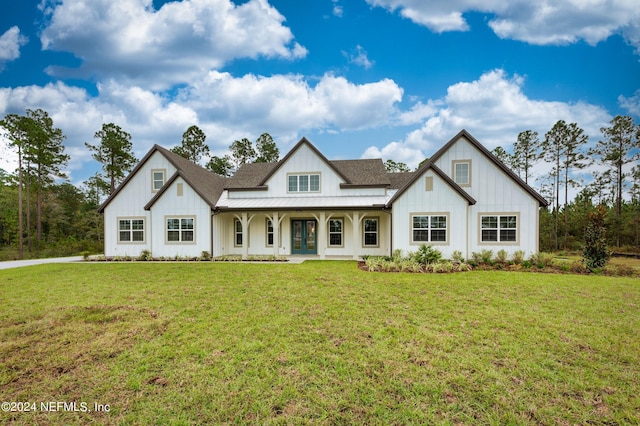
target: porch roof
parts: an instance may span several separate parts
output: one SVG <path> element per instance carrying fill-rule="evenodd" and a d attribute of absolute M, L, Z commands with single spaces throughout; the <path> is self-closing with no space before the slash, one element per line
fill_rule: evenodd
<path fill-rule="evenodd" d="M 310 197 L 280 197 L 258 198 L 228 198 L 228 192 L 224 191 L 216 205 L 219 210 L 279 210 L 316 209 L 320 210 L 325 209 L 333 209 L 375 208 L 379 209 L 383 208 L 391 197 L 391 194 L 386 196 L 354 196 Z"/>

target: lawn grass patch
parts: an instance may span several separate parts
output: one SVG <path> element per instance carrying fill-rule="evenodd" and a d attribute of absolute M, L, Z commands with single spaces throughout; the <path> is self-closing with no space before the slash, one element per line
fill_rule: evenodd
<path fill-rule="evenodd" d="M 157 264 L 133 263 L 46 265 L 0 271 L 0 392 L 3 401 L 80 401 L 109 404 L 110 412 L 0 413 L 0 421 L 21 424 L 187 424 L 224 423 L 403 424 L 408 423 L 631 424 L 640 422 L 639 372 L 640 358 L 640 283 L 632 278 L 476 271 L 463 274 L 378 274 L 359 271 L 355 262 L 304 262 L 300 264 L 192 263 Z"/>

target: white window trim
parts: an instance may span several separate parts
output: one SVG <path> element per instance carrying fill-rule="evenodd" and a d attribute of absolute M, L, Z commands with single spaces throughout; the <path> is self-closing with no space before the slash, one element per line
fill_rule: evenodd
<path fill-rule="evenodd" d="M 140 245 L 146 244 L 146 217 L 142 216 L 141 217 L 137 216 L 129 216 L 125 217 L 117 217 L 116 220 L 117 244 Z M 143 236 L 143 241 L 122 241 L 120 238 L 120 220 L 126 220 L 130 221 L 137 220 L 142 220 L 143 224 L 143 230 L 142 228 Z M 131 228 L 129 231 L 131 238 L 133 238 L 133 231 Z"/>
<path fill-rule="evenodd" d="M 288 173 L 286 179 L 286 188 L 288 194 L 299 194 L 316 193 L 320 193 L 322 189 L 321 181 L 322 183 L 321 172 L 307 172 L 303 173 Z M 308 191 L 300 191 L 299 176 L 309 176 L 308 183 Z M 311 176 L 315 176 L 318 175 L 318 191 L 311 191 Z M 294 191 L 290 190 L 289 181 L 292 176 L 296 176 L 297 186 L 297 190 Z"/>
<path fill-rule="evenodd" d="M 478 245 L 489 246 L 516 246 L 520 244 L 520 231 L 521 227 L 520 214 L 519 212 L 479 212 L 478 215 Z M 499 229 L 500 221 L 500 217 L 504 217 L 507 216 L 516 216 L 516 241 L 500 241 L 500 227 Z M 498 232 L 498 241 L 483 241 L 482 238 L 482 217 L 487 216 L 498 216 L 498 228 L 496 228 Z"/>
<path fill-rule="evenodd" d="M 154 193 L 159 191 L 166 182 L 166 169 L 152 169 L 151 172 L 151 192 Z M 162 173 L 162 184 L 159 188 L 155 189 L 155 184 L 156 180 L 154 174 L 156 173 Z"/>
<path fill-rule="evenodd" d="M 362 221 L 362 248 L 376 248 L 380 247 L 380 217 L 364 217 Z M 376 245 L 369 245 L 365 244 L 366 239 L 365 237 L 367 233 L 372 233 L 366 231 L 365 224 L 365 220 L 376 220 L 377 222 L 376 233 L 375 231 L 376 237 Z"/>
<path fill-rule="evenodd" d="M 332 248 L 344 248 L 344 225 L 345 223 L 343 218 L 330 218 L 327 222 L 327 247 Z M 331 221 L 341 221 L 341 229 L 340 233 L 341 239 L 341 244 L 337 245 L 335 244 L 331 244 L 331 234 L 338 234 L 338 232 L 331 232 Z"/>
<path fill-rule="evenodd" d="M 452 177 L 453 181 L 461 187 L 472 187 L 472 159 L 464 159 L 462 160 L 452 160 Z M 468 183 L 460 183 L 456 181 L 456 166 L 459 164 L 468 164 Z"/>
<path fill-rule="evenodd" d="M 197 242 L 197 229 L 196 216 L 190 215 L 164 215 L 164 236 L 165 244 L 170 245 L 195 245 Z M 193 241 L 182 241 L 182 228 L 179 229 L 180 241 L 168 241 L 168 234 L 169 230 L 166 222 L 170 219 L 193 219 Z"/>
<path fill-rule="evenodd" d="M 450 245 L 450 228 L 451 224 L 450 217 L 450 212 L 412 212 L 409 216 L 409 237 L 410 245 L 419 246 L 423 244 L 434 245 L 446 246 Z M 413 218 L 416 216 L 428 216 L 430 221 L 432 216 L 446 216 L 446 224 L 445 233 L 446 231 L 445 241 L 414 241 L 413 234 Z M 427 231 L 431 231 L 430 226 Z M 435 229 L 441 229 L 440 227 Z"/>

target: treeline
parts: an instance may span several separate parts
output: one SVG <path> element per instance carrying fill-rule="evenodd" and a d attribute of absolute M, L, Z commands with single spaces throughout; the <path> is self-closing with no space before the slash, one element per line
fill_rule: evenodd
<path fill-rule="evenodd" d="M 65 136 L 45 111 L 27 109 L 25 115 L 8 114 L 0 123 L 0 129 L 9 143 L 8 148 L 18 155 L 18 168 L 13 174 L 0 169 L 0 260 L 15 258 L 77 254 L 83 251 L 102 252 L 103 218 L 97 212 L 100 200 L 114 191 L 139 160 L 133 154 L 131 135 L 113 123 L 104 124 L 93 136 L 100 141 L 94 145 L 85 142 L 94 159 L 101 164 L 101 170 L 78 187 L 71 184 L 63 172 L 69 161 L 63 143 Z M 602 205 L 606 211 L 605 222 L 609 246 L 640 252 L 640 127 L 629 116 L 617 116 L 610 122 L 610 126 L 601 128 L 602 138 L 595 144 L 588 144 L 588 138 L 577 124 L 559 121 L 542 137 L 532 129 L 521 132 L 511 148 L 496 147 L 493 153 L 550 201 L 550 207 L 541 209 L 540 234 L 541 250 L 579 250 L 583 245 L 589 214 Z M 196 126 L 191 126 L 183 133 L 181 142 L 172 151 L 223 176 L 231 176 L 243 164 L 253 162 L 273 162 L 279 160 L 279 151 L 272 137 L 264 132 L 254 143 L 245 138 L 232 142 L 228 155 L 211 156 L 204 132 Z M 586 185 L 579 171 L 595 163 L 600 167 Z M 384 166 L 390 171 L 410 171 L 406 164 L 387 159 Z M 547 163 L 550 172 L 533 180 L 533 170 Z M 572 187 L 579 190 L 576 197 L 569 199 L 569 191 Z"/>
<path fill-rule="evenodd" d="M 598 206 L 603 206 L 606 212 L 605 219 L 606 233 L 608 244 L 619 250 L 640 251 L 640 143 L 640 125 L 636 125 L 631 116 L 617 116 L 605 127 L 601 127 L 602 138 L 595 144 L 588 144 L 589 138 L 578 125 L 559 120 L 541 139 L 536 131 L 527 130 L 520 133 L 510 152 L 498 147 L 493 152 L 500 160 L 510 167 L 530 185 L 535 187 L 550 203 L 549 209 L 541 209 L 540 222 L 540 234 L 541 250 L 579 250 L 584 243 L 588 217 Z M 536 182 L 531 182 L 533 167 L 539 167 L 543 161 L 551 171 L 546 175 L 537 177 Z M 590 166 L 597 171 L 588 175 L 592 178 L 589 183 L 585 183 L 586 176 L 580 172 Z M 579 190 L 576 197 L 569 198 L 570 187 Z"/>
<path fill-rule="evenodd" d="M 55 127 L 53 121 L 46 111 L 27 109 L 25 115 L 8 114 L 0 122 L 0 130 L 9 144 L 5 148 L 14 152 L 18 159 L 18 167 L 13 174 L 0 169 L 0 260 L 70 255 L 86 252 L 100 253 L 103 249 L 103 218 L 97 211 L 101 200 L 113 193 L 139 160 L 134 156 L 131 135 L 114 123 L 104 124 L 93 136 L 99 143 L 93 144 L 85 142 L 86 148 L 92 152 L 92 158 L 101 165 L 101 170 L 77 187 L 71 184 L 63 171 L 67 167 L 70 156 L 65 153 L 63 142 L 66 137 L 61 129 Z M 191 126 L 183 133 L 181 144 L 171 150 L 196 163 L 205 163 L 205 167 L 223 176 L 230 176 L 243 164 L 249 162 L 271 162 L 279 160 L 279 151 L 272 137 L 266 132 L 256 140 L 255 149 L 252 142 L 245 138 L 233 142 L 229 148 L 230 154 L 220 157 L 210 155 L 204 132 L 196 126 Z"/>

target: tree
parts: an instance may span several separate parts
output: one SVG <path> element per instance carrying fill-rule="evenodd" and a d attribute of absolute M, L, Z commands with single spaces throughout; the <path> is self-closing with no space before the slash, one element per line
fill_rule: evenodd
<path fill-rule="evenodd" d="M 491 151 L 494 156 L 501 162 L 506 165 L 511 163 L 511 155 L 502 148 L 502 147 L 498 146 L 493 150 Z"/>
<path fill-rule="evenodd" d="M 559 120 L 545 135 L 545 139 L 541 146 L 544 153 L 543 158 L 554 165 L 551 172 L 551 176 L 553 179 L 553 185 L 555 204 L 554 249 L 558 249 L 558 244 L 559 202 L 561 170 L 561 161 L 563 148 L 568 137 L 567 125 L 563 120 Z"/>
<path fill-rule="evenodd" d="M 215 156 L 211 157 L 210 161 L 206 164 L 206 168 L 211 171 L 219 175 L 224 177 L 228 177 L 232 176 L 233 172 L 233 165 L 229 156 L 225 155 L 221 157 Z"/>
<path fill-rule="evenodd" d="M 182 138 L 181 145 L 174 147 L 171 151 L 198 164 L 203 157 L 208 157 L 210 152 L 209 147 L 205 144 L 206 136 L 202 130 L 196 125 L 191 126 L 183 133 Z"/>
<path fill-rule="evenodd" d="M 565 175 L 564 182 L 565 194 L 564 209 L 563 209 L 565 233 L 564 240 L 564 248 L 566 249 L 568 234 L 568 216 L 567 212 L 568 202 L 568 190 L 569 186 L 576 186 L 577 182 L 570 177 L 571 170 L 576 169 L 583 169 L 587 165 L 585 162 L 586 158 L 580 149 L 588 142 L 588 136 L 584 135 L 584 131 L 576 123 L 572 123 L 567 126 L 568 137 L 565 141 L 563 152 L 563 166 Z"/>
<path fill-rule="evenodd" d="M 96 132 L 94 137 L 100 139 L 100 145 L 91 145 L 85 142 L 85 146 L 92 151 L 94 151 L 93 158 L 102 164 L 102 168 L 109 180 L 109 195 L 113 193 L 116 187 L 124 178 L 126 173 L 129 172 L 138 161 L 132 151 L 131 135 L 112 123 L 102 125 L 102 129 Z"/>
<path fill-rule="evenodd" d="M 54 127 L 53 120 L 49 117 L 47 112 L 41 109 L 33 110 L 27 109 L 27 117 L 32 120 L 34 125 L 30 126 L 28 132 L 29 145 L 25 153 L 32 163 L 36 167 L 37 189 L 36 205 L 37 215 L 37 239 L 39 242 L 42 238 L 42 216 L 43 196 L 44 188 L 53 182 L 54 177 L 66 178 L 66 175 L 62 172 L 61 167 L 66 166 L 69 159 L 68 155 L 64 153 L 64 146 L 62 142 L 66 138 L 61 129 Z"/>
<path fill-rule="evenodd" d="M 5 129 L 7 138 L 10 146 L 17 148 L 18 154 L 18 226 L 19 248 L 19 258 L 22 259 L 24 255 L 24 228 L 23 205 L 23 169 L 22 162 L 24 150 L 28 142 L 27 136 L 29 126 L 33 124 L 27 117 L 21 116 L 14 114 L 9 114 L 0 122 L 0 126 Z"/>
<path fill-rule="evenodd" d="M 230 159 L 236 170 L 244 164 L 254 162 L 256 156 L 256 152 L 253 147 L 252 142 L 246 138 L 239 141 L 237 140 L 232 143 L 230 147 L 231 155 Z"/>
<path fill-rule="evenodd" d="M 610 121 L 611 127 L 603 127 L 600 129 L 603 134 L 603 140 L 599 141 L 596 146 L 589 150 L 589 155 L 600 159 L 604 164 L 608 165 L 613 174 L 616 187 L 615 199 L 616 205 L 616 246 L 620 246 L 621 225 L 620 221 L 622 214 L 622 205 L 624 182 L 629 173 L 624 170 L 625 165 L 640 160 L 640 125 L 636 126 L 631 116 L 617 116 Z"/>
<path fill-rule="evenodd" d="M 385 170 L 389 173 L 408 172 L 410 171 L 408 165 L 403 162 L 396 162 L 391 159 L 387 159 L 384 163 Z"/>
<path fill-rule="evenodd" d="M 256 163 L 268 163 L 277 162 L 279 159 L 279 151 L 273 138 L 268 133 L 264 133 L 260 135 L 256 141 L 257 158 L 255 160 Z"/>
<path fill-rule="evenodd" d="M 589 214 L 589 221 L 585 233 L 585 246 L 583 252 L 583 262 L 587 268 L 591 271 L 604 267 L 609 259 L 610 255 L 607 248 L 606 229 L 604 225 L 604 221 L 606 214 L 606 208 L 600 204 L 594 211 Z"/>
<path fill-rule="evenodd" d="M 538 132 L 527 130 L 518 134 L 517 140 L 514 144 L 513 154 L 511 158 L 511 165 L 521 177 L 524 176 L 524 180 L 528 185 L 528 179 L 530 175 L 530 171 L 536 161 L 540 159 L 541 155 L 539 151 L 540 147 L 540 141 L 538 138 Z"/>

